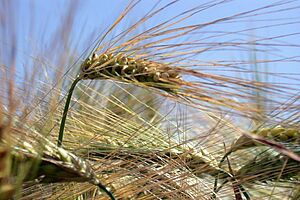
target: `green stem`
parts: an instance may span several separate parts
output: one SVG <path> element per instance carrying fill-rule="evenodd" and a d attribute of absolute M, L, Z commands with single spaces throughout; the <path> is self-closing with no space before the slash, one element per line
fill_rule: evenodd
<path fill-rule="evenodd" d="M 77 83 L 81 80 L 81 78 L 79 75 L 74 81 L 71 86 L 68 92 L 68 94 L 64 109 L 62 119 L 61 121 L 59 133 L 57 146 L 59 146 L 59 148 L 62 144 L 64 131 L 66 119 L 69 107 L 71 100 L 72 95 L 75 87 Z"/>
<path fill-rule="evenodd" d="M 112 192 L 109 191 L 105 186 L 100 183 L 97 185 L 100 189 L 101 190 L 107 194 L 110 198 L 112 200 L 116 200 L 116 199 L 112 193 Z"/>
<path fill-rule="evenodd" d="M 220 175 L 220 171 L 218 171 L 218 173 L 216 177 L 215 178 L 213 193 L 212 197 L 211 198 L 211 199 L 215 199 L 216 198 L 216 194 L 218 191 L 218 180 Z M 231 149 L 229 152 L 225 153 L 225 154 L 220 161 L 218 167 L 221 168 L 222 164 L 225 160 L 233 151 Z M 220 186 L 220 190 L 221 188 L 224 183 Z"/>

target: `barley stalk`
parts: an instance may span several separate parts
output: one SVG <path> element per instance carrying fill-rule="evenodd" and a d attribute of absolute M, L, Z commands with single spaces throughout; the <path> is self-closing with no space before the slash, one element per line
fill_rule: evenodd
<path fill-rule="evenodd" d="M 74 91 L 76 84 L 82 79 L 79 77 L 77 77 L 72 84 L 68 92 L 68 94 L 65 105 L 61 121 L 59 133 L 58 138 L 57 145 L 59 148 L 62 144 L 64 131 L 67 115 L 69 107 L 71 100 L 72 95 Z"/>
<path fill-rule="evenodd" d="M 72 95 L 77 84 L 80 80 L 85 79 L 108 79 L 117 78 L 117 80 L 125 81 L 129 81 L 132 83 L 140 83 L 144 84 L 164 90 L 171 92 L 179 87 L 177 83 L 181 81 L 181 78 L 177 72 L 169 66 L 165 65 L 155 62 L 135 60 L 129 57 L 119 54 L 115 56 L 112 54 L 103 54 L 99 56 L 94 52 L 81 66 L 81 73 L 73 82 L 68 92 L 68 93 L 61 121 L 57 145 L 60 147 L 62 144 L 66 120 L 69 107 L 71 100 Z"/>

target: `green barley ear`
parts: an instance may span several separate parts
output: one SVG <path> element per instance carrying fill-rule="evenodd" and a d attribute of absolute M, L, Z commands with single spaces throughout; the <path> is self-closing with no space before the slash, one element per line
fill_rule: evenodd
<path fill-rule="evenodd" d="M 246 182 L 263 182 L 270 181 L 285 180 L 289 180 L 294 177 L 298 176 L 300 166 L 299 162 L 293 160 L 285 156 L 279 155 L 273 155 L 268 153 L 264 153 L 257 156 L 238 170 L 237 175 L 238 179 L 248 180 Z"/>
<path fill-rule="evenodd" d="M 269 180 L 273 182 L 275 181 L 288 182 L 294 179 L 299 177 L 299 169 L 300 165 L 299 162 L 293 160 L 285 156 L 279 154 L 275 155 L 269 152 L 263 152 L 255 157 L 255 158 L 249 161 L 245 164 L 239 169 L 237 171 L 234 177 L 230 177 L 225 180 L 220 186 L 215 189 L 215 194 L 227 183 L 235 179 L 238 182 L 244 185 L 250 183 L 250 184 L 257 183 L 263 183 L 267 184 Z"/>
<path fill-rule="evenodd" d="M 18 169 L 19 164 L 24 162 L 29 163 L 35 164 L 25 178 L 25 181 L 37 180 L 41 183 L 48 183 L 71 182 L 89 182 L 99 187 L 100 190 L 108 195 L 110 199 L 115 200 L 114 195 L 110 192 L 108 188 L 103 185 L 100 181 L 92 168 L 89 163 L 85 161 L 79 157 L 69 152 L 62 148 L 56 146 L 48 140 L 43 139 L 42 149 L 37 149 L 32 145 L 27 142 L 23 142 L 19 147 L 15 147 L 12 153 L 12 157 L 14 161 L 14 165 L 13 169 Z"/>

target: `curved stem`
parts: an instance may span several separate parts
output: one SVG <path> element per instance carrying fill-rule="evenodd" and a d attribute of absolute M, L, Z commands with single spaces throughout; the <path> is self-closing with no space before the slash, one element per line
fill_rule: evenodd
<path fill-rule="evenodd" d="M 70 103 L 73 92 L 76 85 L 81 79 L 81 78 L 79 75 L 74 81 L 71 86 L 68 92 L 68 94 L 64 109 L 62 119 L 61 121 L 59 133 L 57 145 L 58 146 L 60 147 L 62 144 L 64 131 L 66 119 Z"/>
<path fill-rule="evenodd" d="M 112 200 L 116 200 L 116 199 L 112 193 L 112 192 L 109 191 L 105 186 L 100 183 L 97 185 L 100 189 L 101 190 L 107 194 L 110 198 Z"/>

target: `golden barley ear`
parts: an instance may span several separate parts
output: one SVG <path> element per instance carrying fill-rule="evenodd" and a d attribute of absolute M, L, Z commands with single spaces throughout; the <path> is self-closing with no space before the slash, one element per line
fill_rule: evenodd
<path fill-rule="evenodd" d="M 102 54 L 98 56 L 95 52 L 94 54 L 84 62 L 81 67 L 81 76 L 84 79 L 116 79 L 121 81 L 130 82 L 141 83 L 147 86 L 153 87 L 164 90 L 169 91 L 176 89 L 180 85 L 176 84 L 182 80 L 178 72 L 173 68 L 165 64 L 160 63 L 156 62 L 139 59 L 135 59 L 119 53 L 115 55 L 111 53 L 107 54 Z"/>
<path fill-rule="evenodd" d="M 298 129 L 294 128 L 285 128 L 279 125 L 278 126 L 266 128 L 260 128 L 253 131 L 252 130 L 252 134 L 253 134 L 263 137 L 263 138 L 273 140 L 277 142 L 289 144 L 299 144 L 300 140 L 300 132 Z M 238 139 L 233 145 L 230 150 L 232 152 L 242 149 L 250 148 L 259 145 L 263 145 L 261 144 L 256 142 L 250 138 L 247 137 L 243 135 L 243 136 L 239 137 Z"/>

